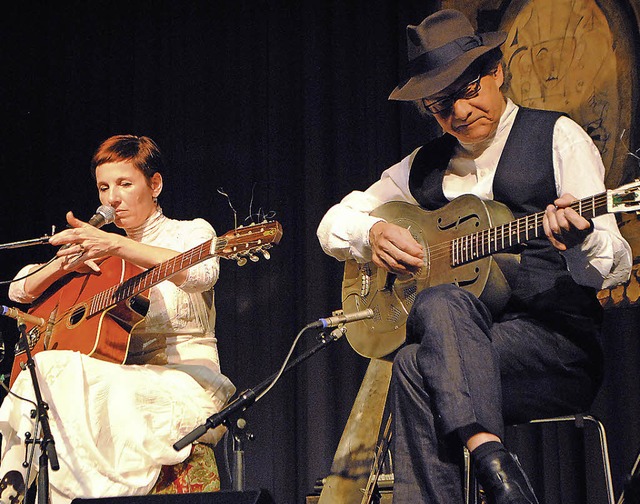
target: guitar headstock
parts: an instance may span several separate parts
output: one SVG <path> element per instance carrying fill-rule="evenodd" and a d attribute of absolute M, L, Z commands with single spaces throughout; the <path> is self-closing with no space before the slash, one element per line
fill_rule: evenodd
<path fill-rule="evenodd" d="M 640 179 L 637 179 L 633 182 L 611 190 L 607 190 L 607 212 L 640 212 Z"/>
<path fill-rule="evenodd" d="M 245 265 L 248 259 L 256 263 L 259 259 L 258 252 L 266 259 L 270 259 L 270 255 L 268 251 L 273 245 L 278 244 L 283 234 L 282 226 L 276 221 L 259 223 L 258 224 L 240 227 L 230 231 L 221 236 L 216 241 L 215 254 L 227 259 L 236 260 L 240 266 Z"/>

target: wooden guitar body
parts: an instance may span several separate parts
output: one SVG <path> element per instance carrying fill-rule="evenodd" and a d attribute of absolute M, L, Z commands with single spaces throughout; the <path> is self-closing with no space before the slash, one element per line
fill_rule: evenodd
<path fill-rule="evenodd" d="M 95 313 L 91 314 L 91 303 L 96 296 L 105 295 L 105 291 L 110 287 L 117 286 L 143 270 L 114 256 L 101 263 L 101 273 L 74 276 L 61 287 L 55 286 L 57 290 L 50 295 L 45 294 L 29 312 L 44 319 L 47 323 L 43 326 L 27 326 L 27 333 L 32 355 L 44 350 L 74 350 L 101 360 L 118 363 L 124 363 L 128 350 L 131 330 L 144 319 L 149 305 L 148 299 L 141 294 L 120 301 L 113 306 Z M 16 352 L 11 375 L 11 385 L 26 362 L 27 358 L 24 346 L 19 344 Z"/>
<path fill-rule="evenodd" d="M 452 254 L 451 241 L 512 220 L 513 216 L 507 207 L 497 202 L 481 200 L 473 195 L 463 195 L 441 209 L 434 211 L 427 211 L 413 204 L 402 202 L 389 202 L 375 209 L 371 214 L 408 229 L 425 250 L 424 266 L 414 275 L 394 275 L 376 267 L 372 262 L 361 264 L 351 260 L 346 261 L 342 287 L 342 300 L 344 313 L 349 313 L 370 308 L 374 311 L 374 318 L 351 323 L 346 336 L 354 350 L 365 357 L 382 358 L 392 353 L 404 343 L 406 319 L 418 293 L 428 287 L 449 283 L 457 285 L 476 295 L 493 310 L 498 311 L 510 297 L 510 287 L 500 267 L 510 272 L 518 265 L 519 257 L 514 254 L 494 254 L 452 267 Z"/>
<path fill-rule="evenodd" d="M 258 260 L 257 252 L 269 259 L 269 249 L 280 241 L 283 233 L 279 222 L 264 222 L 248 226 L 242 226 L 194 247 L 150 268 L 145 270 L 116 257 L 109 257 L 100 264 L 101 272 L 82 275 L 70 274 L 52 285 L 34 304 L 29 313 L 44 319 L 42 326 L 27 325 L 27 341 L 32 354 L 45 350 L 73 350 L 102 360 L 124 364 L 128 351 L 131 330 L 144 319 L 150 303 L 146 295 L 150 288 L 178 273 L 214 256 L 235 260 L 241 265 L 247 262 L 247 257 L 254 262 Z M 10 380 L 11 386 L 27 360 L 26 350 L 22 337 L 17 346 Z"/>

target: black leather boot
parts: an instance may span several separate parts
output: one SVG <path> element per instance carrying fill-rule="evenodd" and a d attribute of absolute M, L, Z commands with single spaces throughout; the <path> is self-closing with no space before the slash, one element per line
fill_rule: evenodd
<path fill-rule="evenodd" d="M 482 486 L 489 504 L 539 504 L 528 479 L 516 457 L 504 449 L 496 451 L 490 455 L 479 460 L 474 460 L 474 467 L 478 483 Z"/>

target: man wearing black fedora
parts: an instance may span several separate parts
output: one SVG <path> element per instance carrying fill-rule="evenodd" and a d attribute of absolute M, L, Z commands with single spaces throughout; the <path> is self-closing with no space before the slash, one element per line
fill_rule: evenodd
<path fill-rule="evenodd" d="M 430 286 L 417 294 L 406 323 L 406 344 L 395 354 L 390 394 L 394 427 L 394 504 L 425 502 L 445 504 L 463 503 L 461 471 L 463 445 L 469 449 L 477 476 L 490 504 L 530 504 L 539 503 L 520 465 L 502 443 L 505 424 L 583 411 L 590 406 L 601 381 L 602 356 L 597 337 L 602 312 L 595 291 L 628 280 L 632 255 L 611 214 L 587 220 L 569 206 L 570 202 L 604 191 L 604 168 L 596 147 L 581 127 L 563 114 L 519 107 L 503 95 L 504 74 L 500 47 L 506 40 L 505 32 L 476 33 L 463 13 L 444 9 L 407 28 L 408 56 L 407 76 L 392 92 L 389 99 L 416 102 L 437 121 L 444 133 L 385 171 L 380 180 L 364 191 L 354 191 L 327 212 L 317 231 L 323 250 L 341 260 L 353 259 L 399 275 L 410 275 L 431 266 L 433 251 L 417 242 L 410 230 L 370 214 L 381 204 L 397 200 L 417 205 L 428 211 L 445 211 L 450 201 L 467 194 L 505 204 L 516 218 L 543 212 L 544 236 L 529 236 L 510 278 L 505 306 L 495 311 L 473 294 L 453 283 Z"/>

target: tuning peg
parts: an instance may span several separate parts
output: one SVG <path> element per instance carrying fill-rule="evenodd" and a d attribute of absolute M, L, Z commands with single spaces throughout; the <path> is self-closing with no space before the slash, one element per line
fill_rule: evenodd
<path fill-rule="evenodd" d="M 247 261 L 246 257 L 238 257 L 236 260 L 239 267 L 244 266 L 247 262 Z"/>
<path fill-rule="evenodd" d="M 267 250 L 263 249 L 260 249 L 260 252 L 265 259 L 268 260 L 271 258 L 270 254 Z"/>
<path fill-rule="evenodd" d="M 259 257 L 254 254 L 249 254 L 249 259 L 253 262 L 257 262 L 259 261 Z"/>

